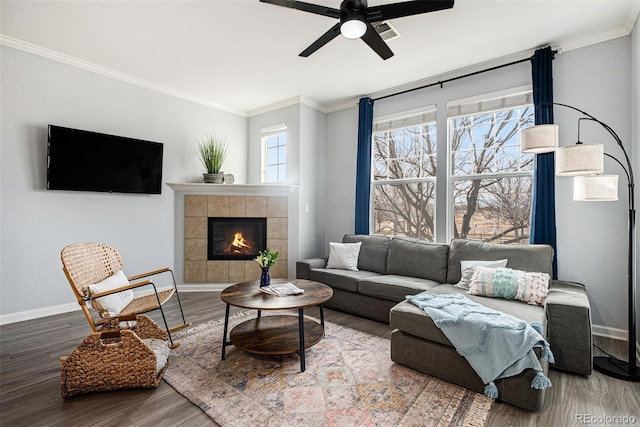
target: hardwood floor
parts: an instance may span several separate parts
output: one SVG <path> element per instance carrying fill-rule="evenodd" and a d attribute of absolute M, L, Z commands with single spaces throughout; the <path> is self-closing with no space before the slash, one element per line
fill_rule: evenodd
<path fill-rule="evenodd" d="M 90 331 L 88 324 L 80 311 L 0 326 L 0 426 L 215 426 L 216 424 L 200 410 L 163 381 L 157 389 L 127 390 L 83 395 L 64 400 L 60 397 L 60 356 L 68 355 Z M 544 412 L 533 413 L 495 401 L 488 418 L 486 426 L 562 426 L 586 424 L 629 425 L 611 418 L 604 423 L 586 422 L 588 417 L 635 417 L 635 425 L 640 425 L 640 383 L 630 383 L 614 379 L 596 372 L 587 377 L 550 370 L 553 387 L 547 390 Z M 215 292 L 181 293 L 186 319 L 195 325 L 224 316 L 224 304 Z M 391 331 L 388 325 L 325 309 L 326 320 L 376 335 L 388 338 Z M 598 339 L 597 344 L 608 352 L 624 358 L 625 348 L 624 343 Z M 169 319 L 178 322 L 178 313 L 174 304 L 170 309 Z M 151 315 L 157 322 L 161 321 L 156 315 Z M 313 308 L 308 314 L 317 315 Z M 232 313 L 242 310 L 232 308 Z"/>

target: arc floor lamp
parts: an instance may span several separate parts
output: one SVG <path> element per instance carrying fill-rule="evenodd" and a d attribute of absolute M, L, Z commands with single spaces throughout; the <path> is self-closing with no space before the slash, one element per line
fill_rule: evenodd
<path fill-rule="evenodd" d="M 636 364 L 636 312 L 635 308 L 636 296 L 634 268 L 635 205 L 634 198 L 634 181 L 632 165 L 620 138 L 611 127 L 587 113 L 575 107 L 560 103 L 545 103 L 537 107 L 561 106 L 577 111 L 583 115 L 578 122 L 578 142 L 574 145 L 559 147 L 558 126 L 554 124 L 537 125 L 523 130 L 520 135 L 521 151 L 532 153 L 556 152 L 556 176 L 574 176 L 574 200 L 591 201 L 618 201 L 618 175 L 604 175 L 604 156 L 611 158 L 620 165 L 625 172 L 628 182 L 628 233 L 628 363 L 611 356 L 594 357 L 593 363 L 596 370 L 610 376 L 627 381 L 640 381 L 640 370 Z M 613 137 L 624 156 L 623 162 L 611 155 L 604 152 L 604 144 L 582 144 L 579 136 L 580 124 L 583 119 L 598 123 Z"/>

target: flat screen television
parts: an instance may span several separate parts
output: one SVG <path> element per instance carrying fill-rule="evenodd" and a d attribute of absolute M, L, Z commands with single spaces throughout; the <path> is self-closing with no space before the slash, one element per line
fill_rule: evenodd
<path fill-rule="evenodd" d="M 74 129 L 49 124 L 48 129 L 47 190 L 68 190 L 127 193 L 161 194 L 163 144 L 161 143 Z"/>

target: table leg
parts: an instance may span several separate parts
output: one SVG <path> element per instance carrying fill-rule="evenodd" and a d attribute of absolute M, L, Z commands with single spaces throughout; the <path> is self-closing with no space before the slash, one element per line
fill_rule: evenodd
<path fill-rule="evenodd" d="M 321 325 L 323 328 L 323 330 L 325 325 L 324 316 L 323 305 L 321 304 L 319 305 L 320 315 Z"/>
<path fill-rule="evenodd" d="M 304 321 L 303 308 L 299 308 L 299 330 L 300 352 L 300 361 L 301 371 L 304 372 L 305 370 L 305 357 L 304 334 Z"/>
<path fill-rule="evenodd" d="M 261 318 L 261 310 L 257 310 L 257 318 Z"/>
<path fill-rule="evenodd" d="M 228 303 L 226 306 L 225 315 L 225 319 L 223 336 L 222 345 L 221 359 L 223 360 L 225 359 L 226 347 L 228 344 L 227 340 L 228 324 L 230 310 L 230 306 Z"/>

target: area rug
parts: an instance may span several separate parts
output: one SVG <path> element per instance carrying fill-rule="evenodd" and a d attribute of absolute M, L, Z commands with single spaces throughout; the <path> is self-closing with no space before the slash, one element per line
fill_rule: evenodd
<path fill-rule="evenodd" d="M 299 355 L 271 356 L 248 355 L 232 346 L 227 347 L 226 360 L 220 360 L 224 321 L 218 319 L 183 332 L 177 336 L 180 347 L 171 353 L 168 368 L 164 376 L 165 381 L 202 410 L 221 426 L 437 426 L 483 426 L 493 401 L 483 395 L 391 362 L 389 340 L 325 321 L 325 336 L 318 344 L 306 350 L 306 371 L 300 372 Z M 245 312 L 231 317 L 229 330 L 255 312 Z"/>

